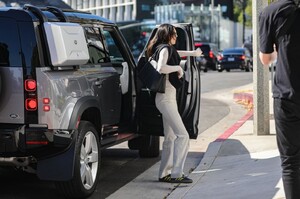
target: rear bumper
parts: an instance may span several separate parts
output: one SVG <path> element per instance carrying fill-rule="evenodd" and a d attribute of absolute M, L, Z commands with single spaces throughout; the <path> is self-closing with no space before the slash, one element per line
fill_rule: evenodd
<path fill-rule="evenodd" d="M 218 65 L 218 69 L 244 69 L 246 66 L 245 62 L 219 62 Z"/>
<path fill-rule="evenodd" d="M 31 156 L 38 160 L 39 159 L 50 157 L 63 152 L 70 146 L 73 140 L 74 134 L 74 130 L 70 131 L 64 130 L 52 130 L 48 129 L 43 126 L 39 126 L 37 125 L 33 126 L 19 125 L 5 125 L 1 124 L 0 133 L 0 158 L 19 157 L 27 157 Z M 0 163 L 5 162 L 0 159 Z"/>
<path fill-rule="evenodd" d="M 16 166 L 21 167 L 32 166 L 36 169 L 36 173 L 39 178 L 43 180 L 62 181 L 66 181 L 72 179 L 74 170 L 75 150 L 75 145 L 77 134 L 77 130 L 51 130 L 37 125 L 29 127 L 25 125 L 5 125 L 1 124 L 0 133 L 0 166 Z"/>

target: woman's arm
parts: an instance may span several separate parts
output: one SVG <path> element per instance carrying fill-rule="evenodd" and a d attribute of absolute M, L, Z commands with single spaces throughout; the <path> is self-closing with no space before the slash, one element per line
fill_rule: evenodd
<path fill-rule="evenodd" d="M 183 75 L 183 71 L 182 68 L 178 65 L 167 65 L 167 63 L 169 55 L 168 48 L 164 48 L 160 51 L 159 55 L 159 59 L 157 63 L 157 69 L 160 73 L 167 74 L 174 72 L 178 72 L 179 73 L 179 77 L 180 79 Z"/>
<path fill-rule="evenodd" d="M 201 56 L 202 54 L 202 52 L 200 48 L 195 49 L 197 50 L 189 51 L 183 51 L 177 50 L 177 51 L 180 56 L 180 57 L 187 56 Z"/>

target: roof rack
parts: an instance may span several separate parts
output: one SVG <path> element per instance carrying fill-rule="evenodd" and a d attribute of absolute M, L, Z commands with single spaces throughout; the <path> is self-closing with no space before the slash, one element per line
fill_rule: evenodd
<path fill-rule="evenodd" d="M 47 5 L 46 10 L 52 13 L 58 18 L 60 18 L 60 21 L 64 22 L 68 22 L 68 20 L 66 16 L 61 9 L 58 8 L 53 6 L 48 6 Z"/>
<path fill-rule="evenodd" d="M 41 9 L 38 8 L 38 7 L 30 5 L 31 4 L 25 4 L 23 8 L 25 10 L 31 11 L 33 13 L 43 22 L 48 22 L 48 19 L 47 18 L 41 10 Z"/>
<path fill-rule="evenodd" d="M 48 19 L 44 13 L 42 12 L 43 10 L 48 11 L 52 13 L 62 22 L 68 22 L 68 19 L 61 9 L 58 8 L 53 6 L 48 6 L 45 8 L 39 8 L 35 6 L 29 4 L 25 4 L 23 8 L 24 9 L 30 11 L 36 15 L 42 22 L 48 22 Z"/>

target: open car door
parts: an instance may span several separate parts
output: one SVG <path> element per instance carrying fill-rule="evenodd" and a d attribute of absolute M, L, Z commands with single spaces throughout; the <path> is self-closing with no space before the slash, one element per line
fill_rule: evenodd
<path fill-rule="evenodd" d="M 184 77 L 184 83 L 182 87 L 177 91 L 177 100 L 179 113 L 180 113 L 183 120 L 185 126 L 189 134 L 191 139 L 196 139 L 198 135 L 198 129 L 200 109 L 200 85 L 201 87 L 200 78 L 200 69 L 197 68 L 194 57 L 183 57 L 180 64 L 183 69 L 185 73 Z M 149 91 L 147 88 L 143 87 L 142 83 L 137 77 L 137 111 L 138 133 L 141 134 L 154 135 L 158 135 L 163 136 L 163 132 L 162 115 L 158 110 L 155 105 L 155 93 Z M 177 40 L 175 47 L 178 50 L 194 50 L 194 40 L 192 28 L 192 24 L 172 24 L 176 27 L 177 35 L 178 35 Z M 149 40 L 152 39 L 158 29 L 156 27 L 152 32 Z M 139 59 L 145 59 L 145 48 Z M 149 42 L 148 40 L 146 47 Z"/>

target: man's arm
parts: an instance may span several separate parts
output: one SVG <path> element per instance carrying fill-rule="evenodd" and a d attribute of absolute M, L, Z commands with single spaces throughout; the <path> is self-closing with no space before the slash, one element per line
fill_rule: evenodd
<path fill-rule="evenodd" d="M 272 53 L 270 53 L 268 54 L 260 52 L 259 54 L 260 60 L 264 66 L 268 66 L 273 63 L 273 62 L 276 58 L 277 56 L 277 52 L 275 51 Z"/>

